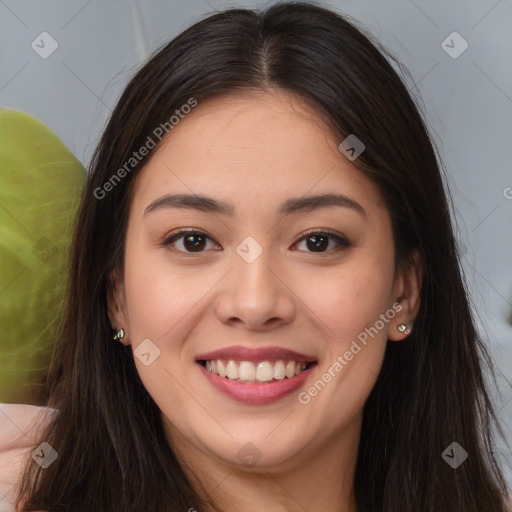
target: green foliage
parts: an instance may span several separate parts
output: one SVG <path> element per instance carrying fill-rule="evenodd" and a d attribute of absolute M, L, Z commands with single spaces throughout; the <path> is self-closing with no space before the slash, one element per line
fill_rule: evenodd
<path fill-rule="evenodd" d="M 64 294 L 68 254 L 73 224 L 86 176 L 83 166 L 53 133 L 41 122 L 22 112 L 0 109 L 0 323 L 2 330 L 0 341 L 0 402 L 37 403 L 37 394 L 45 375 L 57 329 Z"/>

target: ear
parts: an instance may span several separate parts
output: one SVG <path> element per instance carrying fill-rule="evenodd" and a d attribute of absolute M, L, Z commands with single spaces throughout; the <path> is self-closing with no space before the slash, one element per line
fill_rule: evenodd
<path fill-rule="evenodd" d="M 412 330 L 412 322 L 415 320 L 420 308 L 420 298 L 423 275 L 423 265 L 421 255 L 418 249 L 415 249 L 404 263 L 397 271 L 394 284 L 393 295 L 394 299 L 393 304 L 399 303 L 401 308 L 389 323 L 390 327 L 388 334 L 388 339 L 395 341 L 400 341 L 406 338 L 410 333 L 401 332 L 397 329 L 400 324 L 405 324 L 409 330 Z"/>
<path fill-rule="evenodd" d="M 124 284 L 122 279 L 118 270 L 115 269 L 111 271 L 109 278 L 107 295 L 108 309 L 108 315 L 112 328 L 117 331 L 122 328 L 125 333 L 124 337 L 118 340 L 120 342 L 126 345 L 129 345 L 129 332 L 126 311 L 126 301 Z"/>

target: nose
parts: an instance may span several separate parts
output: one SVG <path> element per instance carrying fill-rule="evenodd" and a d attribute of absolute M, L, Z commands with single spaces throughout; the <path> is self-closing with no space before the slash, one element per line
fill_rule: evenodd
<path fill-rule="evenodd" d="M 296 312 L 294 294 L 281 267 L 272 256 L 270 251 L 263 250 L 260 256 L 255 260 L 249 263 L 235 252 L 233 259 L 233 268 L 222 281 L 222 287 L 217 301 L 216 314 L 221 322 L 253 331 L 263 331 L 292 322 Z"/>

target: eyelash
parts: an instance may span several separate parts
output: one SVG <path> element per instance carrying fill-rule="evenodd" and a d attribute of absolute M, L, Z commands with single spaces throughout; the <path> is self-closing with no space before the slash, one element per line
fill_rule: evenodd
<path fill-rule="evenodd" d="M 338 247 L 329 251 L 323 252 L 305 251 L 322 257 L 329 256 L 330 253 L 336 253 L 343 249 L 349 248 L 352 244 L 348 239 L 329 229 L 321 229 L 305 233 L 295 244 L 301 242 L 309 236 L 314 235 L 326 235 L 337 243 Z M 203 236 L 213 241 L 213 239 L 203 232 L 195 229 L 182 229 L 167 237 L 161 244 L 162 247 L 166 247 L 188 234 L 195 234 Z M 177 252 L 193 256 L 197 256 L 206 251 L 190 252 L 184 251 L 173 249 Z"/>

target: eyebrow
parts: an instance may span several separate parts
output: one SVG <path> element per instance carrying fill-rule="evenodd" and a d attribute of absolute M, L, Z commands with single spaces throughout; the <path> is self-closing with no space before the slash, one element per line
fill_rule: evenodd
<path fill-rule="evenodd" d="M 157 210 L 174 208 L 193 209 L 201 211 L 225 215 L 233 217 L 235 213 L 234 204 L 206 196 L 197 194 L 168 194 L 156 199 L 149 204 L 144 212 L 144 216 L 149 213 Z M 360 203 L 343 194 L 335 193 L 325 193 L 327 194 L 310 195 L 297 198 L 290 198 L 280 205 L 278 210 L 278 214 L 283 215 L 288 215 L 300 212 L 306 212 L 325 207 L 337 206 L 352 209 L 368 220 L 366 212 Z"/>

